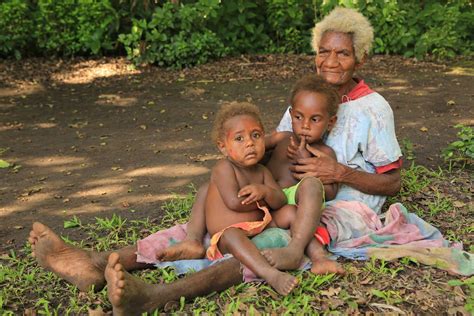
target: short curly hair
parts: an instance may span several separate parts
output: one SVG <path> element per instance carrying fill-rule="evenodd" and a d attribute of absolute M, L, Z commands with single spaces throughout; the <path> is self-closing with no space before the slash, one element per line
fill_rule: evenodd
<path fill-rule="evenodd" d="M 297 81 L 292 90 L 290 97 L 290 103 L 293 107 L 295 96 L 300 92 L 305 91 L 309 92 L 322 94 L 326 97 L 327 105 L 327 109 L 330 116 L 336 115 L 340 101 L 340 97 L 334 87 L 326 82 L 323 78 L 318 75 L 314 74 L 308 74 L 303 77 Z"/>
<path fill-rule="evenodd" d="M 263 125 L 260 116 L 260 112 L 257 106 L 253 104 L 246 102 L 231 102 L 225 104 L 221 107 L 217 113 L 214 121 L 213 128 L 211 134 L 212 139 L 216 144 L 223 139 L 225 134 L 224 125 L 227 121 L 234 117 L 241 115 L 247 115 L 255 119 L 263 129 Z"/>
<path fill-rule="evenodd" d="M 314 26 L 312 33 L 312 46 L 314 51 L 318 53 L 320 41 L 325 32 L 331 31 L 336 32 L 346 33 L 352 36 L 354 50 L 357 62 L 361 62 L 366 54 L 368 55 L 371 49 L 374 36 L 373 28 L 368 19 L 355 9 L 337 7 L 332 11 L 318 23 Z"/>

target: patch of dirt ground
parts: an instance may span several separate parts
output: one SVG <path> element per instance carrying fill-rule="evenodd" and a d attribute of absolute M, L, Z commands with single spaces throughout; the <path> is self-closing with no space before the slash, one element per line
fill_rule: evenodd
<path fill-rule="evenodd" d="M 191 69 L 175 71 L 152 68 L 134 69 L 126 60 L 120 58 L 58 60 L 31 59 L 19 62 L 0 60 L 0 158 L 12 164 L 14 168 L 0 169 L 0 241 L 3 253 L 23 245 L 32 222 L 40 220 L 62 234 L 64 221 L 76 215 L 84 222 L 116 213 L 128 219 L 161 216 L 160 205 L 175 195 L 189 192 L 191 182 L 197 187 L 207 180 L 211 168 L 219 156 L 209 134 L 216 110 L 224 101 L 245 100 L 253 102 L 261 108 L 266 129 L 270 130 L 276 126 L 287 105 L 287 97 L 292 84 L 303 74 L 313 71 L 313 57 L 297 55 L 264 55 L 229 58 Z M 472 61 L 460 61 L 446 65 L 387 56 L 374 56 L 362 69 L 360 75 L 389 101 L 394 111 L 398 138 L 403 147 L 412 144 L 417 163 L 432 168 L 442 165 L 440 150 L 456 139 L 455 124 L 474 125 L 474 67 Z"/>

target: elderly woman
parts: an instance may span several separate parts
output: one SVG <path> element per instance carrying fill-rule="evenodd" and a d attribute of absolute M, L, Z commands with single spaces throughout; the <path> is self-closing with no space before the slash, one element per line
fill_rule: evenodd
<path fill-rule="evenodd" d="M 318 177 L 323 183 L 340 183 L 340 189 L 334 201 L 327 202 L 336 206 L 338 201 L 355 201 L 363 203 L 378 214 L 387 196 L 396 194 L 400 188 L 401 152 L 395 136 L 393 115 L 390 106 L 382 96 L 372 90 L 361 80 L 355 77 L 354 72 L 362 66 L 371 47 L 374 32 L 367 19 L 356 11 L 351 9 L 337 8 L 314 27 L 312 45 L 317 55 L 315 61 L 318 74 L 337 89 L 341 98 L 336 125 L 327 137 L 326 143 L 336 151 L 337 161 L 319 151 L 311 158 L 298 159 L 292 170 L 294 177 L 300 179 L 310 176 Z M 88 252 L 68 246 L 47 227 L 35 222 L 29 238 L 38 263 L 84 290 L 91 285 L 101 286 L 107 281 L 109 298 L 114 308 L 114 314 L 135 314 L 139 311 L 155 310 L 170 301 L 177 301 L 181 296 L 191 298 L 222 290 L 242 282 L 241 264 L 235 259 L 229 259 L 169 284 L 147 284 L 132 276 L 125 271 L 146 267 L 146 263 L 137 263 L 137 246 L 126 247 L 115 253 L 105 252 Z M 183 242 L 158 253 L 160 259 L 173 260 L 183 258 L 201 257 L 204 250 L 200 241 L 205 233 L 204 210 L 203 206 L 207 188 L 203 186 L 198 193 L 188 228 L 188 236 Z M 275 132 L 291 131 L 291 119 L 287 109 Z M 138 254 L 141 251 L 139 241 Z"/>

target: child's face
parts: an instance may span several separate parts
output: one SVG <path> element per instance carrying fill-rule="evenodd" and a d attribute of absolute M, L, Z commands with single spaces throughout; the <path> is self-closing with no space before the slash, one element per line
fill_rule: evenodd
<path fill-rule="evenodd" d="M 222 135 L 222 139 L 218 141 L 218 146 L 221 152 L 229 159 L 236 164 L 243 167 L 247 167 L 255 165 L 262 159 L 265 152 L 264 133 L 262 126 L 253 117 L 246 115 L 240 115 L 227 120 L 224 124 L 225 135 Z"/>
<path fill-rule="evenodd" d="M 327 99 L 323 94 L 306 91 L 302 91 L 296 94 L 291 110 L 290 110 L 292 121 L 293 132 L 300 141 L 302 137 L 305 137 L 308 144 L 319 142 L 326 131 L 330 130 L 333 126 L 336 120 L 336 116 L 330 116 L 327 107 Z"/>

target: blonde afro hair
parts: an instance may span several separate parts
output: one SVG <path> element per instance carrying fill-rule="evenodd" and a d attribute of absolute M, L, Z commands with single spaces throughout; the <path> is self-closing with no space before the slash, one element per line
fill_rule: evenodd
<path fill-rule="evenodd" d="M 216 143 L 222 140 L 225 136 L 225 130 L 224 125 L 226 122 L 234 117 L 242 115 L 246 115 L 254 118 L 257 123 L 263 128 L 263 125 L 260 116 L 260 112 L 257 106 L 253 104 L 246 102 L 232 102 L 224 104 L 217 113 L 215 118 L 211 135 L 212 140 Z"/>
<path fill-rule="evenodd" d="M 365 55 L 369 53 L 372 45 L 374 34 L 373 28 L 368 19 L 355 9 L 338 7 L 333 10 L 317 24 L 315 26 L 313 30 L 312 41 L 312 46 L 315 52 L 318 53 L 320 41 L 325 32 L 329 31 L 347 33 L 352 36 L 354 50 L 357 62 L 362 61 Z"/>

